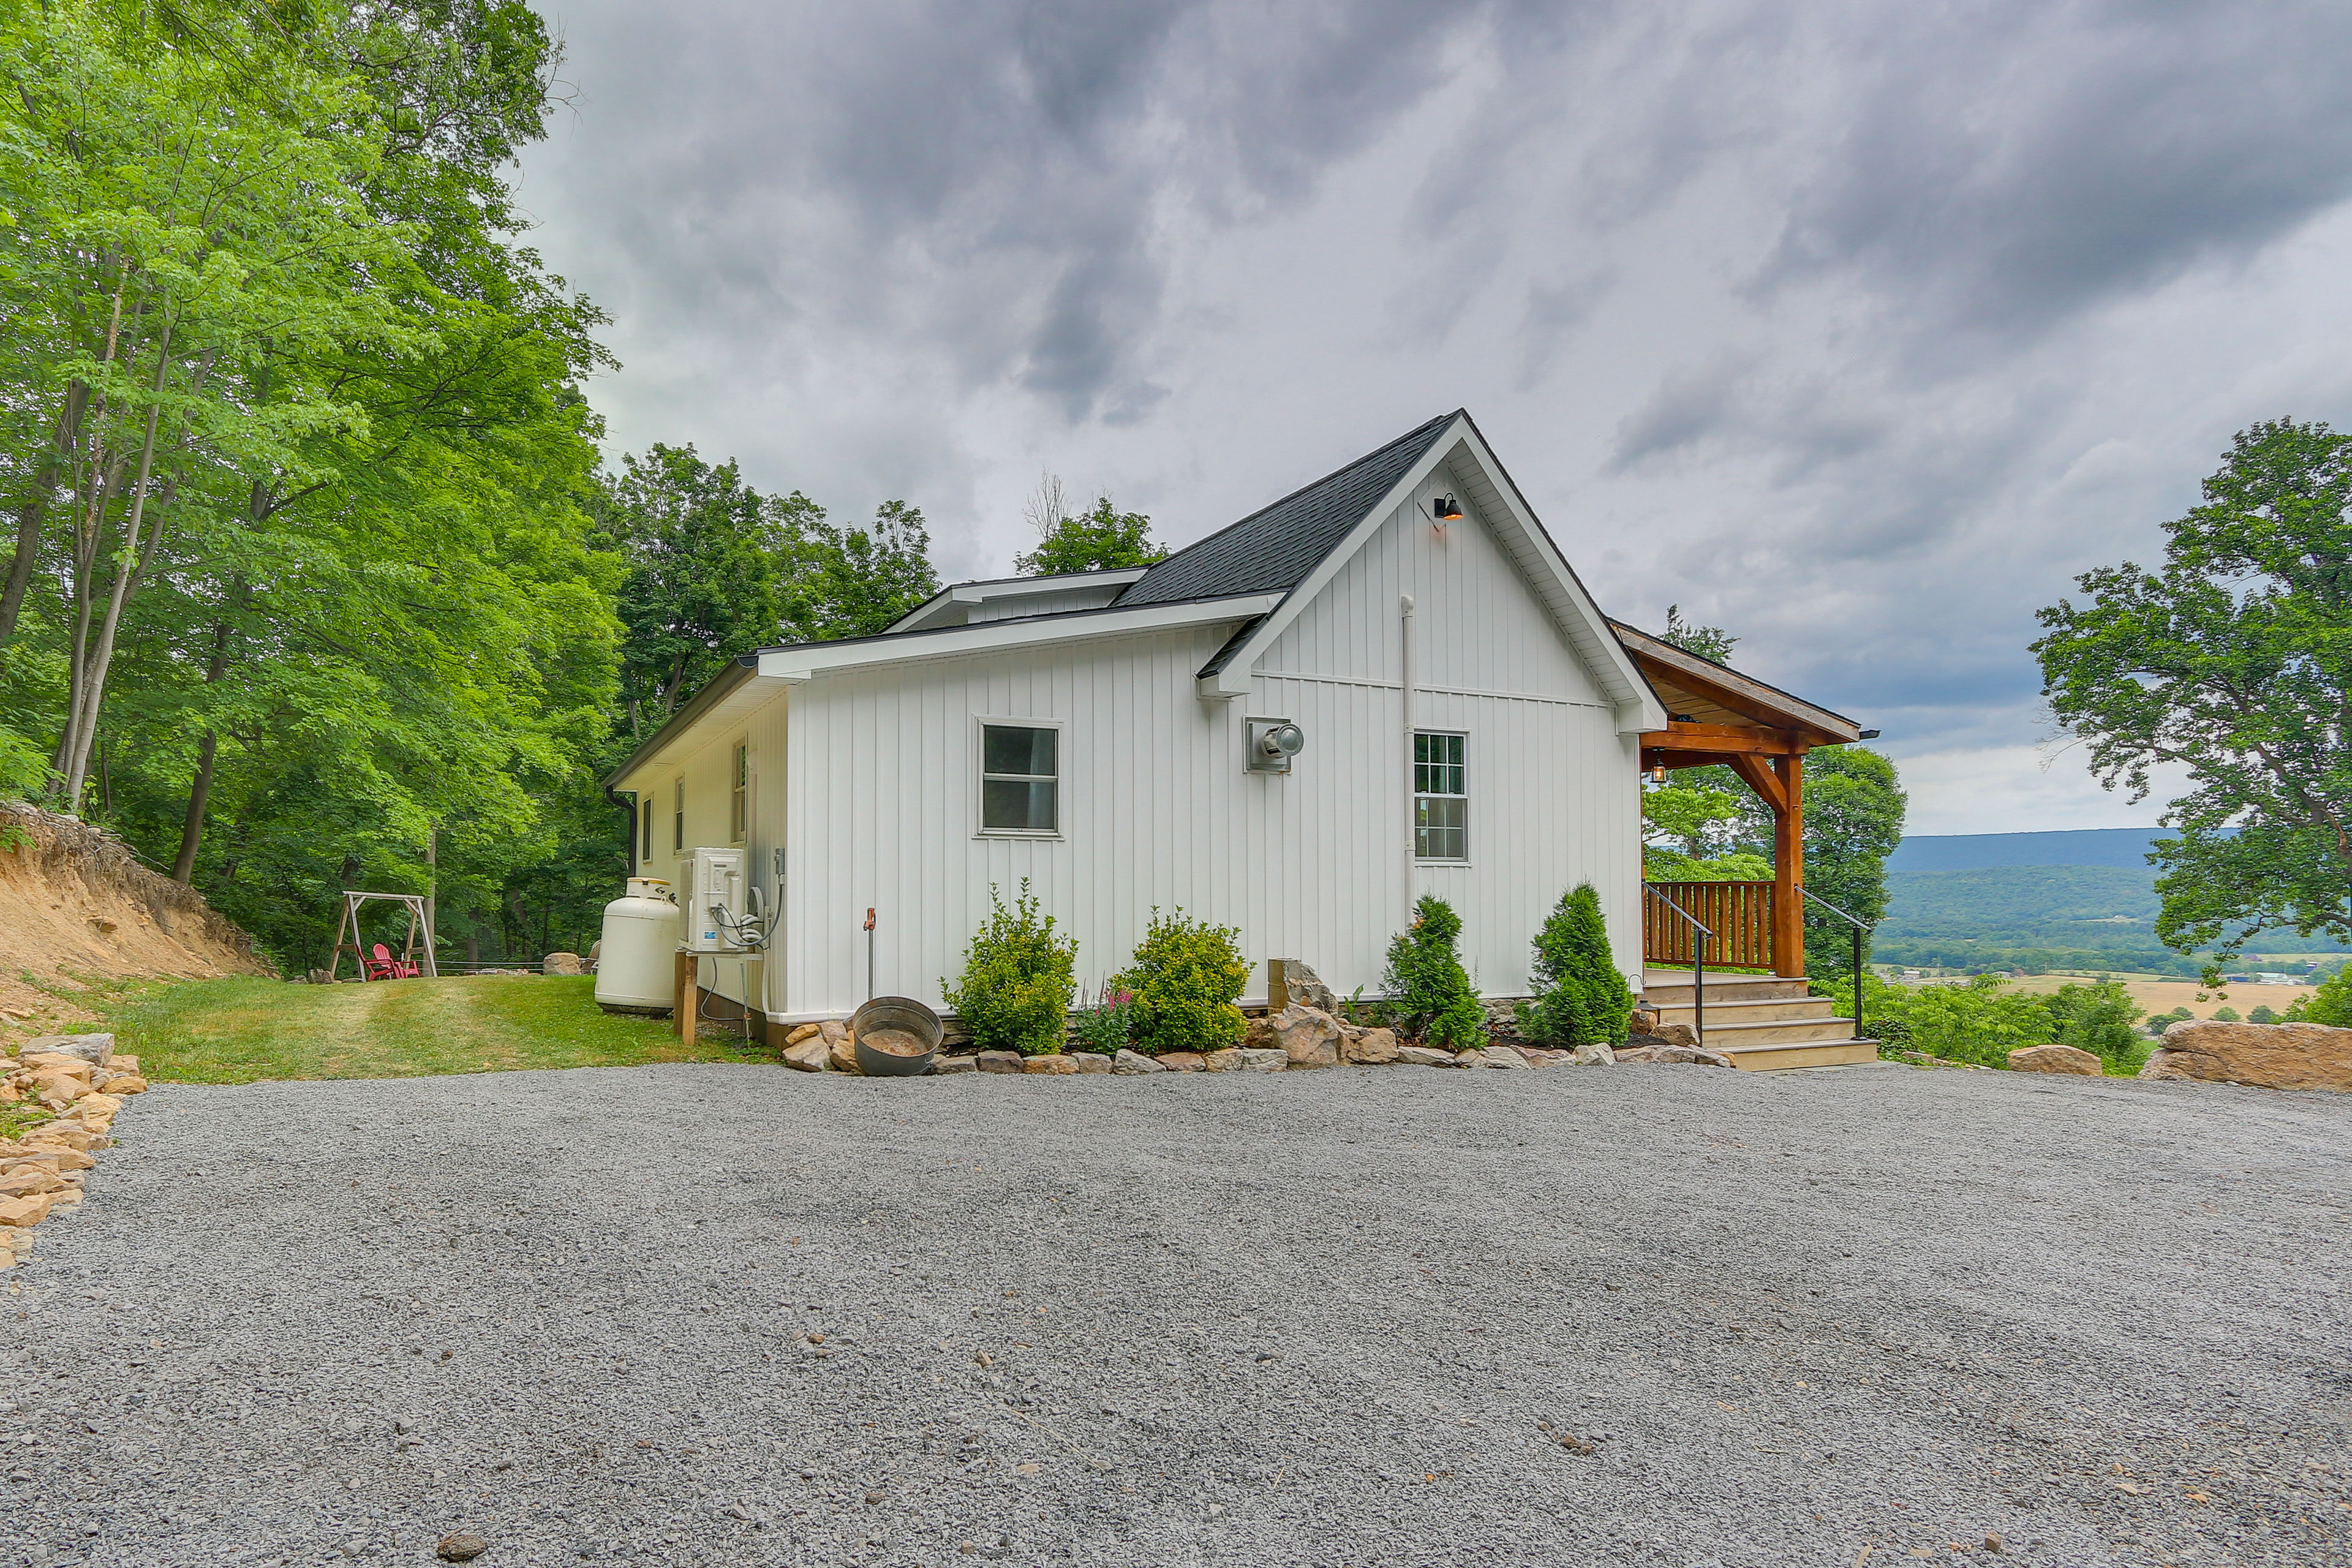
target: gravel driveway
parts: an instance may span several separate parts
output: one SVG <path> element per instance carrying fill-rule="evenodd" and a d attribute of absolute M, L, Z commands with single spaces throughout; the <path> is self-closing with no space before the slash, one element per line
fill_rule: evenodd
<path fill-rule="evenodd" d="M 629 1560 L 663 1563 L 1849 1564 L 1981 1552 L 1990 1531 L 2029 1563 L 2201 1564 L 2352 1563 L 2351 1097 L 1880 1067 L 1774 1077 L 1679 1068 L 867 1081 L 731 1065 L 154 1089 L 126 1109 L 83 1208 L 53 1223 L 8 1284 L 0 1563 L 426 1563 L 446 1531 L 486 1537 L 488 1566 Z"/>

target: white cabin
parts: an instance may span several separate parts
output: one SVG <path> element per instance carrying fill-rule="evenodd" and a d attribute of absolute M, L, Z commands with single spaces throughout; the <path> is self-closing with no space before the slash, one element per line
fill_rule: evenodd
<path fill-rule="evenodd" d="M 1437 418 L 1149 569 L 957 584 L 877 637 L 770 648 L 742 658 L 689 702 L 608 781 L 639 805 L 635 855 L 647 875 L 671 877 L 698 846 L 734 846 L 780 917 L 763 981 L 733 959 L 703 958 L 701 984 L 785 1023 L 843 1016 L 869 994 L 869 911 L 873 993 L 909 995 L 936 1006 L 997 886 L 1010 900 L 1024 879 L 1077 947 L 1081 996 L 1126 963 L 1155 905 L 1236 928 L 1255 969 L 1244 1005 L 1263 1002 L 1267 957 L 1305 960 L 1338 992 L 1379 994 L 1386 947 L 1421 893 L 1444 896 L 1464 918 L 1464 960 L 1485 994 L 1525 995 L 1532 937 L 1562 892 L 1589 879 L 1601 892 L 1621 967 L 1637 988 L 1643 974 L 1640 795 L 1643 734 L 1666 731 L 1668 715 L 1650 683 L 1465 413 Z M 1295 723 L 1305 743 L 1286 772 L 1251 766 L 1252 725 Z"/>

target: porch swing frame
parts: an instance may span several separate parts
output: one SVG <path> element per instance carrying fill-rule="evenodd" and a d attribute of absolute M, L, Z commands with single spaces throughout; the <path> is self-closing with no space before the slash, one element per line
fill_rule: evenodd
<path fill-rule="evenodd" d="M 353 956 L 359 971 L 357 978 L 362 984 L 370 980 L 368 961 L 360 929 L 360 911 L 369 900 L 380 900 L 404 906 L 410 914 L 400 962 L 418 964 L 422 977 L 437 978 L 429 911 L 424 895 L 345 890 L 333 953 L 328 973 L 330 983 L 339 979 L 340 960 L 347 949 Z"/>

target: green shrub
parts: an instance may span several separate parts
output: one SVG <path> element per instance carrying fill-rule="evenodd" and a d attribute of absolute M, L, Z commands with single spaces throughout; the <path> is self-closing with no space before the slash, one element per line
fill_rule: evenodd
<path fill-rule="evenodd" d="M 2233 1008 L 2226 1005 L 2217 1009 L 2211 1016 L 2213 1021 L 2235 1023 L 2242 1021 L 2241 1015 Z"/>
<path fill-rule="evenodd" d="M 1079 1008 L 1073 1020 L 1074 1049 L 1113 1056 L 1131 1044 L 1136 1004 L 1133 994 L 1113 982 L 1106 982 L 1095 1005 Z"/>
<path fill-rule="evenodd" d="M 2103 1058 L 2110 1071 L 2134 1071 L 2146 1059 L 2150 1047 L 2137 1026 L 2143 1010 L 2132 1001 L 2120 981 L 2104 980 L 2085 984 L 2065 984 L 2043 1001 L 2054 1026 L 2054 1041 L 2095 1053 Z"/>
<path fill-rule="evenodd" d="M 2278 1021 L 2277 1016 L 2267 1004 L 2255 1005 L 2247 1016 L 2247 1022 L 2257 1024 L 2273 1024 Z"/>
<path fill-rule="evenodd" d="M 1458 1050 L 1483 1043 L 1486 1034 L 1485 1011 L 1457 952 L 1461 919 L 1444 900 L 1426 894 L 1416 902 L 1413 927 L 1391 939 L 1382 984 L 1388 994 L 1384 1012 L 1391 1022 L 1408 1036 L 1447 1049 Z"/>
<path fill-rule="evenodd" d="M 2340 970 L 2301 1001 L 2302 1016 L 2307 1021 L 2341 1027 L 2352 1026 L 2352 965 Z"/>
<path fill-rule="evenodd" d="M 1564 894 L 1535 939 L 1530 980 L 1536 996 L 1520 1009 L 1520 1030 L 1528 1038 L 1559 1048 L 1594 1043 L 1615 1045 L 1624 1043 L 1633 996 L 1613 959 L 1597 892 L 1589 881 Z"/>
<path fill-rule="evenodd" d="M 1009 909 L 992 884 L 992 913 L 969 943 L 961 974 L 953 984 L 941 981 L 943 998 L 970 1029 L 975 1044 L 985 1049 L 1012 1049 L 1031 1057 L 1055 1053 L 1062 1048 L 1066 1016 L 1074 988 L 1076 941 L 1054 937 L 1054 918 L 1043 916 L 1024 878 L 1016 902 Z"/>
<path fill-rule="evenodd" d="M 1188 920 L 1181 909 L 1164 917 L 1155 906 L 1145 937 L 1135 951 L 1129 966 L 1115 982 L 1133 994 L 1132 1033 L 1135 1049 L 1151 1056 L 1177 1050 L 1208 1052 L 1237 1044 L 1245 1030 L 1245 1019 L 1235 1003 L 1249 977 L 1250 966 L 1238 947 L 1239 931 Z"/>

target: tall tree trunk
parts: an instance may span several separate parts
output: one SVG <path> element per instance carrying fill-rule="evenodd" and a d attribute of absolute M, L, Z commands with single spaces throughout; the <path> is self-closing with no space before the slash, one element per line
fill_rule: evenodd
<path fill-rule="evenodd" d="M 139 466 L 121 560 L 117 563 L 99 637 L 83 664 L 80 684 L 71 706 L 68 735 L 73 746 L 65 769 L 67 799 L 78 801 L 87 775 L 89 758 L 122 610 L 129 591 L 153 553 L 154 537 L 141 538 L 150 494 L 155 444 L 161 415 L 160 393 L 168 377 L 173 326 L 167 321 L 158 345 L 158 363 L 151 389 L 151 403 L 144 424 Z M 153 533 L 161 534 L 160 515 Z"/>
<path fill-rule="evenodd" d="M 180 843 L 171 876 L 183 884 L 190 884 L 202 837 L 204 821 L 216 759 L 217 733 L 209 727 L 200 742 L 198 764 L 192 784 Z M 215 626 L 213 648 L 204 682 L 207 687 L 221 680 L 227 668 L 231 622 L 226 615 Z M 231 614 L 241 608 L 248 588 L 241 579 L 233 584 L 228 605 Z"/>
<path fill-rule="evenodd" d="M 24 598 L 39 558 L 42 530 L 47 519 L 47 494 L 58 482 L 61 459 L 79 442 L 82 419 L 88 402 L 88 384 L 78 379 L 69 384 L 57 428 L 55 441 L 34 475 L 29 494 L 18 515 L 16 545 L 5 586 L 0 586 L 0 645 L 9 640 L 17 624 Z"/>

